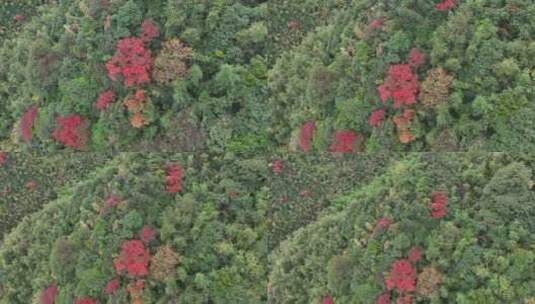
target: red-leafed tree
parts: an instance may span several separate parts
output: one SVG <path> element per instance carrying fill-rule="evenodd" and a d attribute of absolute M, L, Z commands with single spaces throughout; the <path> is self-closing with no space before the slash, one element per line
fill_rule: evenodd
<path fill-rule="evenodd" d="M 116 271 L 119 275 L 126 273 L 129 277 L 135 277 L 146 276 L 148 273 L 148 267 L 150 259 L 150 253 L 145 247 L 142 241 L 138 240 L 130 240 L 124 242 L 121 247 L 121 251 L 119 257 L 116 258 L 114 262 L 114 267 Z"/>
<path fill-rule="evenodd" d="M 170 193 L 176 193 L 181 191 L 182 189 L 182 167 L 178 164 L 172 164 L 167 166 L 166 171 L 167 174 L 166 179 L 166 191 Z"/>
<path fill-rule="evenodd" d="M 330 152 L 343 153 L 350 153 L 355 151 L 357 142 L 358 136 L 354 131 L 350 130 L 339 131 L 335 132 L 334 136 L 334 140 L 330 147 Z"/>
<path fill-rule="evenodd" d="M 32 131 L 35 120 L 38 114 L 38 107 L 35 105 L 33 105 L 24 112 L 22 116 L 20 121 L 20 125 L 21 137 L 22 137 L 24 141 L 29 142 L 32 136 Z"/>
<path fill-rule="evenodd" d="M 137 280 L 133 282 L 130 282 L 127 286 L 127 290 L 129 294 L 131 299 L 131 303 L 136 304 L 142 304 L 143 302 L 142 296 L 143 298 L 144 281 L 142 280 Z"/>
<path fill-rule="evenodd" d="M 108 208 L 112 208 L 117 206 L 120 202 L 121 201 L 120 198 L 114 195 L 111 195 L 107 197 L 105 201 L 105 207 Z"/>
<path fill-rule="evenodd" d="M 413 263 L 415 263 L 422 259 L 422 252 L 420 248 L 418 247 L 412 247 L 409 251 L 408 256 L 408 260 Z"/>
<path fill-rule="evenodd" d="M 393 101 L 393 107 L 398 108 L 416 103 L 418 90 L 418 82 L 417 77 L 413 72 L 409 64 L 398 64 L 390 66 L 387 77 L 383 84 L 377 87 L 380 98 L 383 103 L 391 98 Z"/>
<path fill-rule="evenodd" d="M 150 72 L 153 61 L 150 51 L 145 48 L 144 42 L 141 38 L 130 37 L 119 40 L 115 54 L 106 64 L 106 68 L 110 79 L 117 80 L 118 76 L 122 76 L 125 86 L 142 85 L 150 82 Z"/>
<path fill-rule="evenodd" d="M 299 145 L 302 150 L 306 153 L 310 150 L 310 146 L 313 138 L 316 127 L 314 121 L 308 121 L 301 126 L 300 133 L 300 140 Z"/>
<path fill-rule="evenodd" d="M 88 136 L 87 131 L 87 122 L 82 120 L 81 116 L 75 115 L 71 115 L 67 116 L 61 116 L 56 118 L 56 122 L 57 126 L 52 134 L 52 138 L 67 147 L 78 149 L 82 149 L 85 145 L 87 141 Z"/>
<path fill-rule="evenodd" d="M 393 222 L 393 220 L 389 218 L 385 217 L 384 217 L 377 220 L 376 225 L 375 227 L 378 229 L 387 229 Z"/>
<path fill-rule="evenodd" d="M 431 203 L 429 206 L 431 217 L 437 219 L 441 218 L 447 215 L 448 209 L 447 211 L 448 198 L 446 193 L 442 192 L 433 192 L 431 195 Z"/>
<path fill-rule="evenodd" d="M 369 23 L 368 28 L 370 31 L 374 30 L 378 30 L 382 28 L 384 24 L 384 22 L 383 18 L 378 18 L 373 20 Z"/>
<path fill-rule="evenodd" d="M 412 299 L 413 299 L 412 295 L 408 294 L 406 294 L 398 296 L 397 301 L 396 299 L 396 304 L 412 304 Z"/>
<path fill-rule="evenodd" d="M 107 283 L 103 290 L 104 293 L 107 294 L 113 294 L 117 291 L 120 286 L 120 282 L 119 278 L 114 278 Z"/>
<path fill-rule="evenodd" d="M 116 95 L 114 91 L 110 90 L 107 90 L 100 93 L 98 98 L 95 103 L 95 107 L 99 110 L 104 110 L 116 99 Z"/>
<path fill-rule="evenodd" d="M 334 304 L 334 301 L 332 297 L 328 295 L 326 297 L 325 295 L 322 301 L 322 304 Z"/>
<path fill-rule="evenodd" d="M 151 41 L 160 35 L 159 29 L 153 21 L 149 20 L 144 20 L 142 24 L 141 25 L 141 32 L 139 36 L 143 41 L 143 42 L 147 43 Z"/>
<path fill-rule="evenodd" d="M 283 167 L 282 165 L 282 161 L 278 159 L 276 160 L 274 160 L 271 165 L 272 172 L 276 175 L 280 175 L 282 172 Z"/>
<path fill-rule="evenodd" d="M 54 304 L 55 302 L 55 300 L 58 294 L 58 290 L 55 284 L 52 284 L 42 291 L 40 298 L 40 303 L 43 304 Z"/>
<path fill-rule="evenodd" d="M 16 14 L 13 18 L 13 19 L 16 23 L 20 23 L 24 21 L 26 18 L 26 16 L 21 14 Z"/>
<path fill-rule="evenodd" d="M 2 151 L 0 151 L 0 166 L 2 166 L 7 160 L 7 153 Z"/>
<path fill-rule="evenodd" d="M 145 225 L 146 226 L 143 226 L 139 233 L 139 237 L 143 243 L 148 244 L 153 240 L 155 239 L 156 234 L 154 230 L 149 226 Z"/>
<path fill-rule="evenodd" d="M 96 300 L 93 299 L 88 297 L 84 297 L 86 298 L 80 298 L 75 300 L 74 303 L 75 304 L 97 304 Z"/>
<path fill-rule="evenodd" d="M 390 294 L 389 292 L 385 292 L 383 293 L 377 297 L 376 302 L 376 304 L 389 304 L 391 303 L 391 299 Z"/>
<path fill-rule="evenodd" d="M 443 0 L 443 1 L 435 5 L 435 9 L 438 11 L 446 11 L 451 9 L 455 7 L 456 5 L 456 0 Z"/>
<path fill-rule="evenodd" d="M 368 124 L 373 127 L 377 127 L 381 125 L 385 118 L 386 110 L 384 109 L 381 109 L 373 111 L 368 120 Z"/>
<path fill-rule="evenodd" d="M 410 66 L 416 69 L 425 63 L 425 54 L 424 54 L 416 48 L 412 48 L 409 54 L 408 59 Z"/>
<path fill-rule="evenodd" d="M 408 259 L 400 259 L 391 264 L 391 270 L 389 276 L 385 280 L 385 284 L 388 290 L 397 289 L 397 291 L 401 293 L 406 292 L 410 292 L 415 291 L 416 287 L 416 282 L 417 274 L 416 270 L 413 266 Z"/>
<path fill-rule="evenodd" d="M 402 143 L 409 143 L 414 140 L 415 140 L 415 136 L 410 132 L 410 124 L 414 116 L 414 110 L 410 109 L 405 109 L 401 115 L 397 115 L 393 117 L 393 121 L 396 126 L 398 133 L 399 138 Z"/>

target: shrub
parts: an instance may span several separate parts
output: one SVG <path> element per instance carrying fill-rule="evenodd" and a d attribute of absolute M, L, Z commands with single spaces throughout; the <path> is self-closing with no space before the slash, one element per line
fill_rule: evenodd
<path fill-rule="evenodd" d="M 308 121 L 302 125 L 300 130 L 299 145 L 301 149 L 302 150 L 306 153 L 310 150 L 310 146 L 315 132 L 316 127 L 314 121 Z"/>
<path fill-rule="evenodd" d="M 350 153 L 359 150 L 362 143 L 362 136 L 358 134 L 351 130 L 345 130 L 341 131 L 336 131 L 334 134 L 334 138 L 333 142 L 329 148 L 331 152 L 340 153 Z"/>
<path fill-rule="evenodd" d="M 143 42 L 147 43 L 158 37 L 160 34 L 159 29 L 155 23 L 153 21 L 149 20 L 144 20 L 141 25 L 141 32 L 139 36 Z"/>
<path fill-rule="evenodd" d="M 166 179 L 166 191 L 170 193 L 177 193 L 181 191 L 182 191 L 182 169 L 180 165 L 178 164 L 172 164 L 167 166 L 166 171 L 167 174 Z"/>
<path fill-rule="evenodd" d="M 24 141 L 28 142 L 31 140 L 32 134 L 32 128 L 38 113 L 38 107 L 35 105 L 33 105 L 24 112 L 21 118 L 20 123 L 20 127 L 21 137 L 22 137 Z"/>
<path fill-rule="evenodd" d="M 96 102 L 95 103 L 95 107 L 99 110 L 104 110 L 108 108 L 109 104 L 115 101 L 116 97 L 115 92 L 111 90 L 107 90 L 100 93 L 98 98 Z"/>
<path fill-rule="evenodd" d="M 416 103 L 417 100 L 418 86 L 417 76 L 413 72 L 410 65 L 406 64 L 397 64 L 389 67 L 388 76 L 385 80 L 385 82 L 377 88 L 380 98 L 383 103 L 391 98 L 393 101 L 393 108 L 400 108 L 403 106 L 408 106 Z"/>
<path fill-rule="evenodd" d="M 445 70 L 439 67 L 428 71 L 427 77 L 421 84 L 420 88 L 419 99 L 422 103 L 424 105 L 428 107 L 433 106 L 444 104 L 448 100 L 450 87 L 453 80 L 453 77 L 447 74 Z"/>
<path fill-rule="evenodd" d="M 40 304 L 54 304 L 58 293 L 58 291 L 57 287 L 53 284 L 52 284 L 42 291 L 40 298 Z"/>
<path fill-rule="evenodd" d="M 56 128 L 52 134 L 53 139 L 59 142 L 65 146 L 75 149 L 82 150 L 87 147 L 86 146 L 88 138 L 88 122 L 84 120 L 78 115 L 70 115 L 66 116 L 60 116 L 56 118 Z"/>
<path fill-rule="evenodd" d="M 118 275 L 126 273 L 129 277 L 139 277 L 148 275 L 148 266 L 150 258 L 150 253 L 145 249 L 144 245 L 141 241 L 137 240 L 131 240 L 129 241 L 125 241 L 121 246 L 121 251 L 119 256 L 114 262 L 114 267 Z"/>
<path fill-rule="evenodd" d="M 118 41 L 115 55 L 106 63 L 106 67 L 110 80 L 117 80 L 120 75 L 123 79 L 124 85 L 128 87 L 136 85 L 142 85 L 150 82 L 150 72 L 152 65 L 152 59 L 150 51 L 145 48 L 144 42 L 141 38 L 129 37 Z"/>
<path fill-rule="evenodd" d="M 165 245 L 158 248 L 155 253 L 151 260 L 150 269 L 150 276 L 157 280 L 162 281 L 172 278 L 176 272 L 176 267 L 179 261 L 179 256 L 169 245 Z"/>
<path fill-rule="evenodd" d="M 184 45 L 180 40 L 175 38 L 164 42 L 161 51 L 156 57 L 154 63 L 154 68 L 152 72 L 153 77 L 159 84 L 168 84 L 177 79 L 184 79 L 188 73 L 188 62 L 192 55 L 192 49 Z"/>

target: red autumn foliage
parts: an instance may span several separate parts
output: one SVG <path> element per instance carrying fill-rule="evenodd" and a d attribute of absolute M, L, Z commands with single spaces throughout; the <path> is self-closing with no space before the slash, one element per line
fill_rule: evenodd
<path fill-rule="evenodd" d="M 74 303 L 75 304 L 97 304 L 97 303 L 94 299 L 87 297 L 85 298 L 80 298 L 75 300 Z"/>
<path fill-rule="evenodd" d="M 408 260 L 413 263 L 415 263 L 419 261 L 422 257 L 422 252 L 420 248 L 418 247 L 412 247 L 409 252 L 408 255 Z"/>
<path fill-rule="evenodd" d="M 391 269 L 389 276 L 385 280 L 385 284 L 388 290 L 395 288 L 400 292 L 413 292 L 416 288 L 416 280 L 417 274 L 416 270 L 408 259 L 399 259 L 392 264 Z"/>
<path fill-rule="evenodd" d="M 7 153 L 5 152 L 0 151 L 0 166 L 2 166 L 7 160 Z"/>
<path fill-rule="evenodd" d="M 368 124 L 373 127 L 377 127 L 381 125 L 384 120 L 386 112 L 386 110 L 384 109 L 381 109 L 373 111 L 368 120 Z"/>
<path fill-rule="evenodd" d="M 63 144 L 64 146 L 77 149 L 81 149 L 85 144 L 87 140 L 87 126 L 80 116 L 76 115 L 71 115 L 67 116 L 61 116 L 56 118 L 56 122 L 57 126 L 52 135 L 53 139 Z"/>
<path fill-rule="evenodd" d="M 27 17 L 21 14 L 16 14 L 13 18 L 13 20 L 17 23 L 23 22 L 26 18 Z"/>
<path fill-rule="evenodd" d="M 384 23 L 382 18 L 380 18 L 372 20 L 368 26 L 368 29 L 371 30 L 377 30 L 382 28 L 384 24 Z"/>
<path fill-rule="evenodd" d="M 118 205 L 120 202 L 121 201 L 119 197 L 112 195 L 111 195 L 107 197 L 105 201 L 105 207 L 110 208 L 112 208 Z"/>
<path fill-rule="evenodd" d="M 99 110 L 103 110 L 107 108 L 108 108 L 109 104 L 113 102 L 116 98 L 115 92 L 111 90 L 107 90 L 105 91 L 100 93 L 98 98 L 96 102 L 95 103 L 95 107 Z"/>
<path fill-rule="evenodd" d="M 376 302 L 376 304 L 390 304 L 391 302 L 390 294 L 389 292 L 385 292 L 383 293 L 377 297 Z"/>
<path fill-rule="evenodd" d="M 442 2 L 435 5 L 435 9 L 438 11 L 446 11 L 452 9 L 456 4 L 456 0 L 443 0 Z"/>
<path fill-rule="evenodd" d="M 383 229 L 387 229 L 393 222 L 393 220 L 389 218 L 383 217 L 378 220 L 376 224 L 376 228 Z"/>
<path fill-rule="evenodd" d="M 412 302 L 412 295 L 401 295 L 397 298 L 396 303 L 397 304 L 411 304 Z"/>
<path fill-rule="evenodd" d="M 409 54 L 409 58 L 408 59 L 410 66 L 414 68 L 418 68 L 419 67 L 425 63 L 425 55 L 416 48 L 412 48 Z"/>
<path fill-rule="evenodd" d="M 300 143 L 299 145 L 302 150 L 306 153 L 310 150 L 310 145 L 316 128 L 315 123 L 314 121 L 308 121 L 301 126 L 300 135 Z"/>
<path fill-rule="evenodd" d="M 414 135 L 410 132 L 409 127 L 410 127 L 410 123 L 414 115 L 414 110 L 410 109 L 405 109 L 401 115 L 397 115 L 393 117 L 393 121 L 397 128 L 399 138 L 402 143 L 408 143 L 414 140 L 416 140 L 415 139 Z"/>
<path fill-rule="evenodd" d="M 147 244 L 151 242 L 151 241 L 155 239 L 155 232 L 151 227 L 144 225 L 146 226 L 143 226 L 139 233 L 139 236 L 143 243 Z"/>
<path fill-rule="evenodd" d="M 399 108 L 405 105 L 410 105 L 416 103 L 416 98 L 418 91 L 418 83 L 416 75 L 413 72 L 409 64 L 398 64 L 390 66 L 387 77 L 384 83 L 377 87 L 380 98 L 383 103 L 392 98 L 394 108 Z"/>
<path fill-rule="evenodd" d="M 182 169 L 180 165 L 178 164 L 172 164 L 167 166 L 166 171 L 167 174 L 166 179 L 166 191 L 170 193 L 176 193 L 181 191 L 182 189 Z"/>
<path fill-rule="evenodd" d="M 107 294 L 113 294 L 117 291 L 120 286 L 120 283 L 119 278 L 114 278 L 107 283 L 103 290 L 104 293 Z"/>
<path fill-rule="evenodd" d="M 38 107 L 34 105 L 28 109 L 24 112 L 21 118 L 20 125 L 21 137 L 22 137 L 24 141 L 29 142 L 32 136 L 32 129 L 36 118 L 38 113 Z"/>
<path fill-rule="evenodd" d="M 280 160 L 274 160 L 271 165 L 272 170 L 275 175 L 280 175 L 282 172 L 282 161 Z"/>
<path fill-rule="evenodd" d="M 137 281 L 129 283 L 127 286 L 127 290 L 130 295 L 131 301 L 132 304 L 142 304 L 143 302 L 142 295 L 144 287 L 144 281 L 140 280 L 137 280 Z"/>
<path fill-rule="evenodd" d="M 287 22 L 287 27 L 290 29 L 295 31 L 300 29 L 301 26 L 299 22 L 294 20 L 292 20 Z"/>
<path fill-rule="evenodd" d="M 136 128 L 140 128 L 149 123 L 143 114 L 143 110 L 146 104 L 145 101 L 145 95 L 143 90 L 137 89 L 134 95 L 130 94 L 124 99 L 123 104 L 132 115 L 131 115 L 129 120 L 131 125 Z"/>
<path fill-rule="evenodd" d="M 136 90 L 135 95 L 135 99 L 139 101 L 144 101 L 145 99 L 145 95 L 143 90 L 138 90 L 140 89 Z"/>
<path fill-rule="evenodd" d="M 116 258 L 114 262 L 114 267 L 116 271 L 119 275 L 126 272 L 128 276 L 132 277 L 136 277 L 145 276 L 148 274 L 148 266 L 150 258 L 150 254 L 144 245 L 142 241 L 138 240 L 130 240 L 124 242 L 121 247 L 121 251 L 119 257 Z"/>
<path fill-rule="evenodd" d="M 354 151 L 356 140 L 357 142 L 357 135 L 354 131 L 350 130 L 346 130 L 340 131 L 335 132 L 334 137 L 334 142 L 331 144 L 330 149 L 331 152 L 342 153 L 350 153 Z"/>
<path fill-rule="evenodd" d="M 304 198 L 310 197 L 311 193 L 309 189 L 305 189 L 301 191 L 300 191 L 299 195 L 302 197 L 306 197 Z"/>
<path fill-rule="evenodd" d="M 30 181 L 28 181 L 25 185 L 26 189 L 29 191 L 34 191 L 37 187 L 38 186 L 37 182 L 36 182 L 32 180 Z"/>
<path fill-rule="evenodd" d="M 55 284 L 51 284 L 51 285 L 42 291 L 40 298 L 40 303 L 43 304 L 54 304 L 55 302 L 55 298 L 57 297 L 58 291 L 58 290 Z"/>
<path fill-rule="evenodd" d="M 332 297 L 327 295 L 327 296 L 324 297 L 322 301 L 322 304 L 334 304 L 334 301 Z"/>
<path fill-rule="evenodd" d="M 147 43 L 151 41 L 160 35 L 159 28 L 155 25 L 153 21 L 149 20 L 145 20 L 141 25 L 141 32 L 140 37 L 143 41 L 143 42 Z"/>
<path fill-rule="evenodd" d="M 431 213 L 431 217 L 435 219 L 438 219 L 443 217 L 447 214 L 447 210 L 448 198 L 446 193 L 442 192 L 433 192 L 431 195 L 431 199 L 432 201 L 429 207 Z"/>
<path fill-rule="evenodd" d="M 153 61 L 149 50 L 144 47 L 144 42 L 141 38 L 131 37 L 130 37 L 119 40 L 115 54 L 106 64 L 106 68 L 108 72 L 108 77 L 112 80 L 116 81 L 118 76 L 122 76 L 124 81 L 125 86 L 142 85 L 150 82 L 150 72 Z"/>

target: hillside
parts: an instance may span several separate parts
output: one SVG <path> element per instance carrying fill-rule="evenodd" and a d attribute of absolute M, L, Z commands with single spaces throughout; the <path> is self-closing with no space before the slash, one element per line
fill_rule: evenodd
<path fill-rule="evenodd" d="M 533 97 L 535 50 L 535 9 L 530 0 L 489 1 L 400 1 L 394 5 L 388 0 L 214 1 L 71 0 L 6 2 L 2 3 L 2 43 L 0 47 L 1 149 L 12 151 L 35 150 L 51 152 L 63 149 L 89 151 L 188 151 L 211 150 L 241 153 L 284 149 L 322 152 L 441 151 L 485 150 L 494 151 L 531 150 L 535 137 L 530 123 L 534 117 Z"/>
<path fill-rule="evenodd" d="M 235 160 L 205 155 L 122 153 L 62 192 L 38 211 L 25 218 L 5 237 L 0 250 L 0 303 L 161 303 L 265 303 L 266 255 L 264 218 L 266 210 L 266 193 L 263 178 L 267 166 L 261 158 Z"/>
<path fill-rule="evenodd" d="M 535 0 L 0 0 L 0 304 L 503 304 L 535 304 L 535 88 Z"/>
<path fill-rule="evenodd" d="M 535 265 L 535 242 L 534 233 L 535 199 L 533 189 L 533 158 L 519 155 L 485 154 L 462 155 L 458 154 L 413 154 L 389 166 L 385 173 L 376 176 L 366 185 L 358 186 L 332 199 L 324 214 L 313 222 L 303 226 L 285 240 L 271 253 L 268 291 L 271 303 L 518 303 L 531 303 L 535 298 L 535 278 L 531 270 Z"/>

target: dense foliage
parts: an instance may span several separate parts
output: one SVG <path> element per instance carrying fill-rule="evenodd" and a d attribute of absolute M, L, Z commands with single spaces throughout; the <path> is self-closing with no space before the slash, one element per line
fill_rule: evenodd
<path fill-rule="evenodd" d="M 112 156 L 100 153 L 79 153 L 71 155 L 60 153 L 53 155 L 49 155 L 18 153 L 0 153 L 0 239 L 25 216 L 37 211 L 45 204 L 51 200 L 55 199 L 65 186 L 74 184 L 98 167 L 104 165 Z"/>
<path fill-rule="evenodd" d="M 399 156 L 393 155 L 358 155 L 342 158 L 334 157 L 328 154 L 317 154 L 304 157 L 297 155 L 283 155 L 272 158 L 270 163 L 271 171 L 269 183 L 270 190 L 270 197 L 269 214 L 267 220 L 269 235 L 269 247 L 274 248 L 295 230 L 314 221 L 321 212 L 330 205 L 333 199 L 347 191 L 370 180 L 376 175 L 384 171 L 390 162 L 394 161 Z"/>
<path fill-rule="evenodd" d="M 1 2 L 0 7 L 2 24 L 6 23 L 5 36 L 0 47 L 0 142 L 4 150 L 18 150 L 35 149 L 54 151 L 64 148 L 81 150 L 81 143 L 73 139 L 73 135 L 53 136 L 54 130 L 61 127 L 63 117 L 79 117 L 87 131 L 87 139 L 83 144 L 85 150 L 188 151 L 209 148 L 244 152 L 264 146 L 267 141 L 268 114 L 267 105 L 263 100 L 266 93 L 267 62 L 262 53 L 267 42 L 267 5 L 252 1 L 154 1 L 124 0 L 112 1 L 78 0 L 74 1 L 46 1 L 30 10 L 28 5 Z M 125 102 L 137 90 L 142 90 L 145 95 L 143 106 L 134 111 Z M 36 108 L 38 112 L 31 115 L 23 113 Z M 18 14 L 24 14 L 24 18 L 13 19 Z"/>
<path fill-rule="evenodd" d="M 246 152 L 287 146 L 293 150 L 304 126 L 316 126 L 313 134 L 307 133 L 315 148 L 306 151 L 331 151 L 341 135 L 352 138 L 353 144 L 333 149 L 344 152 L 396 150 L 401 151 L 451 151 L 475 149 L 502 151 L 518 148 L 529 150 L 535 139 L 529 123 L 534 117 L 533 69 L 534 55 L 535 10 L 530 0 L 498 1 L 398 1 L 395 5 L 388 1 L 350 0 L 266 1 L 239 0 L 225 1 L 119 0 L 115 1 L 78 0 L 43 3 L 30 9 L 29 4 L 2 3 L 5 39 L 0 47 L 1 144 L 10 150 L 80 148 L 53 139 L 52 132 L 57 126 L 57 118 L 77 115 L 87 122 L 88 133 L 87 150 L 186 151 L 208 149 Z M 137 90 L 142 90 L 146 97 L 142 108 L 132 112 L 124 102 Z"/>
<path fill-rule="evenodd" d="M 534 233 L 535 199 L 533 188 L 534 159 L 530 157 L 495 154 L 449 155 L 425 154 L 408 156 L 392 164 L 384 174 L 378 175 L 369 182 L 333 199 L 333 204 L 314 222 L 298 230 L 286 240 L 272 253 L 269 294 L 272 303 L 320 303 L 326 296 L 336 303 L 527 303 L 535 299 L 535 278 L 531 270 L 535 265 L 535 242 Z"/>
<path fill-rule="evenodd" d="M 354 0 L 348 8 L 336 14 L 327 24 L 317 27 L 306 35 L 299 45 L 282 53 L 269 73 L 270 104 L 273 111 L 271 135 L 278 145 L 289 144 L 291 149 L 304 123 L 315 122 L 314 151 L 327 151 L 334 140 L 337 131 L 350 130 L 364 137 L 363 150 L 370 152 L 390 150 L 431 151 L 451 151 L 477 149 L 496 151 L 517 150 L 529 151 L 535 142 L 532 129 L 527 122 L 533 120 L 533 78 L 535 11 L 531 1 L 414 1 L 384 1 Z"/>
<path fill-rule="evenodd" d="M 0 304 L 226 304 L 287 303 L 296 304 L 535 303 L 535 184 L 533 180 L 535 136 L 535 4 L 529 0 L 1 0 L 0 9 Z"/>
<path fill-rule="evenodd" d="M 147 154 L 123 153 L 82 179 L 31 216 L 24 218 L 16 228 L 6 236 L 0 250 L 0 303 L 40 303 L 70 303 L 184 303 L 264 303 L 266 299 L 265 287 L 267 269 L 264 224 L 267 205 L 264 178 L 267 165 L 262 158 L 231 160 L 209 155 Z M 170 181 L 169 174 L 176 178 L 176 164 L 180 164 L 182 169 L 182 187 L 179 192 L 165 190 L 175 186 L 175 181 Z"/>

